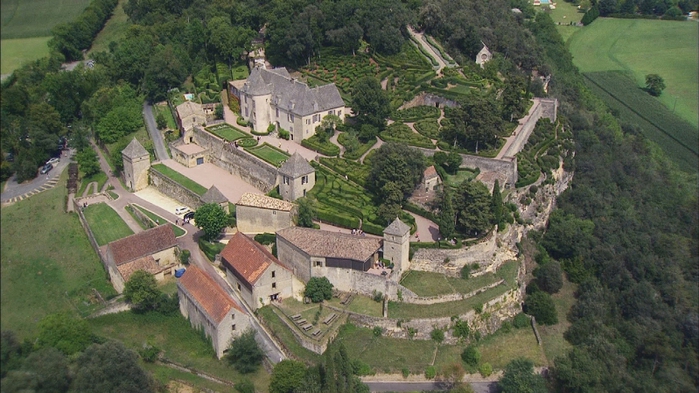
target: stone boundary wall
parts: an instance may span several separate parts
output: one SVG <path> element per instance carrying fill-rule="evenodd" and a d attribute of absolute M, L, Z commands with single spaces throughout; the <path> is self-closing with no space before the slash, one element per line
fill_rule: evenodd
<path fill-rule="evenodd" d="M 505 174 L 508 183 L 514 186 L 518 178 L 517 169 L 517 161 L 516 157 L 508 157 L 504 159 L 489 158 L 459 153 L 463 160 L 460 167 L 465 168 L 479 168 L 482 174 L 484 172 L 492 172 Z M 411 146 L 411 147 L 420 151 L 426 156 L 432 156 L 438 150 L 428 149 Z"/>
<path fill-rule="evenodd" d="M 505 281 L 503 279 L 465 294 L 459 293 L 445 295 L 441 295 L 429 297 L 423 297 L 417 296 L 415 297 L 403 295 L 403 302 L 413 304 L 417 304 L 428 305 L 463 300 L 467 299 L 499 285 Z"/>
<path fill-rule="evenodd" d="M 139 205 L 132 203 L 130 203 L 126 206 L 129 206 L 132 210 L 133 214 L 145 225 L 149 228 L 153 228 L 158 225 L 153 221 L 153 220 L 138 209 L 137 206 L 140 207 Z"/>
<path fill-rule="evenodd" d="M 151 183 L 158 191 L 167 196 L 182 203 L 183 204 L 195 209 L 203 204 L 201 197 L 197 194 L 164 175 L 151 167 L 149 170 Z"/>
<path fill-rule="evenodd" d="M 193 133 L 194 142 L 203 148 L 208 149 L 209 162 L 230 172 L 231 173 L 240 177 L 245 181 L 266 193 L 277 185 L 277 168 L 245 151 L 241 148 L 236 148 L 227 143 L 222 139 L 208 132 L 194 126 Z"/>
<path fill-rule="evenodd" d="M 81 225 L 86 233 L 90 243 L 100 260 L 102 264 L 106 274 L 109 278 L 114 288 L 119 292 L 118 288 L 124 288 L 125 284 L 121 275 L 114 273 L 118 271 L 116 265 L 112 263 L 100 252 L 100 248 L 96 240 L 92 231 L 87 222 L 82 209 L 81 208 L 82 202 L 96 197 L 103 196 L 110 198 L 107 194 L 100 193 L 98 194 L 94 194 L 89 197 L 81 198 L 77 198 L 73 200 L 74 210 L 78 214 Z"/>
<path fill-rule="evenodd" d="M 298 342 L 305 348 L 315 353 L 323 355 L 329 343 L 332 342 L 339 333 L 339 327 L 344 323 L 337 323 L 340 321 L 336 321 L 332 328 L 323 335 L 321 340 L 315 340 L 299 332 L 298 329 L 293 322 L 289 321 L 285 314 L 279 310 L 277 305 L 273 304 L 272 310 L 277 316 L 288 328 Z M 278 340 L 280 342 L 284 341 Z"/>

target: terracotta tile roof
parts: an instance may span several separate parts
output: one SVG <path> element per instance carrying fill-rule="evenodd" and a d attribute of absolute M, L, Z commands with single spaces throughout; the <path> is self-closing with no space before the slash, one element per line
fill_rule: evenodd
<path fill-rule="evenodd" d="M 287 269 L 289 268 L 281 263 L 264 247 L 242 233 L 237 232 L 230 240 L 221 253 L 222 262 L 226 268 L 236 273 L 241 278 L 246 281 L 250 287 L 255 283 L 266 269 L 271 265 L 275 264 Z"/>
<path fill-rule="evenodd" d="M 427 180 L 438 176 L 437 172 L 434 166 L 429 166 L 424 172 L 424 178 Z"/>
<path fill-rule="evenodd" d="M 170 266 L 162 267 L 158 265 L 155 261 L 151 255 L 141 258 L 122 264 L 117 267 L 125 282 L 128 281 L 132 274 L 139 270 L 143 270 L 151 274 L 155 274 L 170 268 Z"/>
<path fill-rule="evenodd" d="M 277 235 L 290 242 L 310 256 L 349 259 L 360 261 L 365 261 L 375 253 L 381 246 L 381 238 L 367 237 L 299 227 L 291 227 L 277 231 Z"/>
<path fill-rule="evenodd" d="M 114 257 L 114 261 L 117 266 L 133 260 L 139 258 L 150 255 L 177 245 L 175 236 L 171 226 L 166 223 L 157 227 L 127 237 L 113 242 L 109 243 L 108 248 L 112 253 Z"/>
<path fill-rule="evenodd" d="M 244 193 L 236 205 L 238 205 L 263 208 L 275 210 L 286 211 L 291 211 L 295 205 L 293 203 L 270 197 L 265 195 L 249 193 Z"/>
<path fill-rule="evenodd" d="M 241 312 L 245 312 L 220 285 L 205 272 L 191 264 L 179 279 L 178 283 L 178 287 L 185 290 L 198 304 L 209 317 L 218 324 L 228 315 L 230 314 L 230 310 L 234 308 Z"/>

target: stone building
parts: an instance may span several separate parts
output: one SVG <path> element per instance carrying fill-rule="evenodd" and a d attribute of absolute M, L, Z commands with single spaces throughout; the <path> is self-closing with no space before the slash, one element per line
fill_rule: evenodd
<path fill-rule="evenodd" d="M 383 257 L 394 264 L 393 273 L 393 277 L 399 280 L 403 271 L 409 270 L 409 247 L 410 227 L 397 218 L 388 226 L 384 230 L 383 253 Z"/>
<path fill-rule="evenodd" d="M 210 339 L 218 358 L 222 357 L 233 339 L 237 337 L 250 326 L 249 318 L 242 307 L 234 301 L 232 297 L 213 279 L 205 272 L 193 265 L 191 265 L 177 282 L 180 311 L 185 318 L 189 319 L 191 325 L 196 329 L 201 329 Z"/>
<path fill-rule="evenodd" d="M 266 69 L 261 67 L 254 67 L 243 86 L 239 89 L 229 84 L 232 95 L 236 95 L 240 99 L 241 115 L 243 119 L 252 123 L 254 129 L 263 132 L 271 125 L 278 129 L 284 129 L 290 132 L 290 138 L 298 143 L 315 134 L 315 129 L 326 115 L 336 115 L 342 119 L 349 113 L 336 85 L 332 84 L 310 88 L 304 83 L 292 78 L 285 68 Z"/>
<path fill-rule="evenodd" d="M 192 136 L 191 131 L 196 126 L 205 126 L 207 119 L 207 117 L 201 104 L 190 101 L 186 101 L 176 107 L 177 121 L 181 134 L 183 137 L 186 144 L 192 142 Z"/>
<path fill-rule="evenodd" d="M 441 179 L 438 174 L 434 166 L 430 166 L 424 171 L 423 178 L 423 186 L 426 192 L 437 190 L 438 187 L 441 183 Z"/>
<path fill-rule="evenodd" d="M 293 201 L 301 197 L 305 197 L 307 192 L 311 190 L 315 184 L 315 170 L 297 151 L 278 169 L 278 176 L 279 192 L 283 199 L 287 201 Z"/>
<path fill-rule="evenodd" d="M 209 162 L 208 155 L 209 154 L 208 150 L 194 143 L 181 143 L 179 140 L 177 143 L 170 144 L 172 158 L 177 162 L 189 168 Z"/>
<path fill-rule="evenodd" d="M 476 56 L 476 58 L 475 62 L 482 68 L 484 67 L 484 64 L 491 60 L 493 55 L 492 54 L 484 43 L 482 43 L 483 47 Z"/>
<path fill-rule="evenodd" d="M 236 205 L 236 221 L 238 230 L 246 234 L 270 233 L 274 233 L 279 230 L 293 226 L 293 217 L 295 214 L 295 204 L 260 194 L 244 193 Z"/>
<path fill-rule="evenodd" d="M 124 181 L 127 188 L 134 192 L 147 188 L 149 183 L 148 173 L 151 165 L 150 160 L 150 156 L 147 150 L 134 138 L 122 152 Z"/>
<path fill-rule="evenodd" d="M 135 270 L 144 270 L 156 274 L 156 280 L 172 274 L 179 263 L 176 255 L 177 243 L 174 232 L 168 223 L 121 239 L 108 244 L 106 250 L 106 259 L 110 276 L 117 292 L 122 293 L 124 284 Z"/>
<path fill-rule="evenodd" d="M 230 240 L 221 252 L 221 263 L 225 271 L 227 280 L 240 295 L 243 300 L 253 311 L 271 302 L 294 296 L 295 290 L 300 290 L 294 282 L 294 276 L 290 268 L 284 265 L 263 246 L 242 233 L 238 231 Z"/>

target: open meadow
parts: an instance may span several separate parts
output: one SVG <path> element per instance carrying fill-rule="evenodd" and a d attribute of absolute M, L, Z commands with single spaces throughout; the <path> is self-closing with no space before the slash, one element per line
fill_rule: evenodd
<path fill-rule="evenodd" d="M 576 66 L 584 73 L 608 71 L 624 71 L 632 76 L 640 87 L 645 86 L 645 75 L 652 73 L 659 74 L 664 80 L 667 87 L 659 98 L 664 105 L 696 128 L 699 123 L 699 99 L 696 94 L 699 89 L 699 24 L 693 22 L 629 19 L 599 18 L 590 25 L 580 30 L 571 37 L 568 45 Z"/>
<path fill-rule="evenodd" d="M 92 45 L 88 51 L 87 56 L 100 51 L 108 51 L 110 42 L 118 42 L 125 36 L 128 29 L 132 24 L 129 20 L 123 9 L 123 6 L 126 2 L 126 0 L 120 0 L 111 17 L 106 23 L 101 31 L 97 35 L 93 41 Z"/>
<path fill-rule="evenodd" d="M 97 255 L 92 248 L 76 214 L 64 213 L 67 171 L 65 171 L 56 187 L 10 206 L 2 207 L 0 225 L 1 240 L 0 245 L 0 278 L 2 318 L 1 328 L 15 331 L 20 339 L 37 334 L 36 323 L 49 313 L 68 312 L 83 316 L 87 315 L 98 307 L 95 290 L 105 299 L 116 294 L 109 281 Z"/>
<path fill-rule="evenodd" d="M 51 30 L 55 25 L 73 20 L 89 5 L 90 0 L 1 0 L 0 5 L 0 41 L 2 56 L 0 73 L 7 74 L 18 68 L 23 64 L 48 55 L 49 51 L 47 44 L 51 36 Z"/>

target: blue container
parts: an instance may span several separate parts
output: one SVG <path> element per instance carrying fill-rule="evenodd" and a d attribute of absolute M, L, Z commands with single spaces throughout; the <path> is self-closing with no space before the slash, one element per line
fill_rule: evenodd
<path fill-rule="evenodd" d="M 185 273 L 186 269 L 184 268 L 180 268 L 182 269 L 177 269 L 175 272 L 175 277 L 178 278 L 179 278 Z"/>

